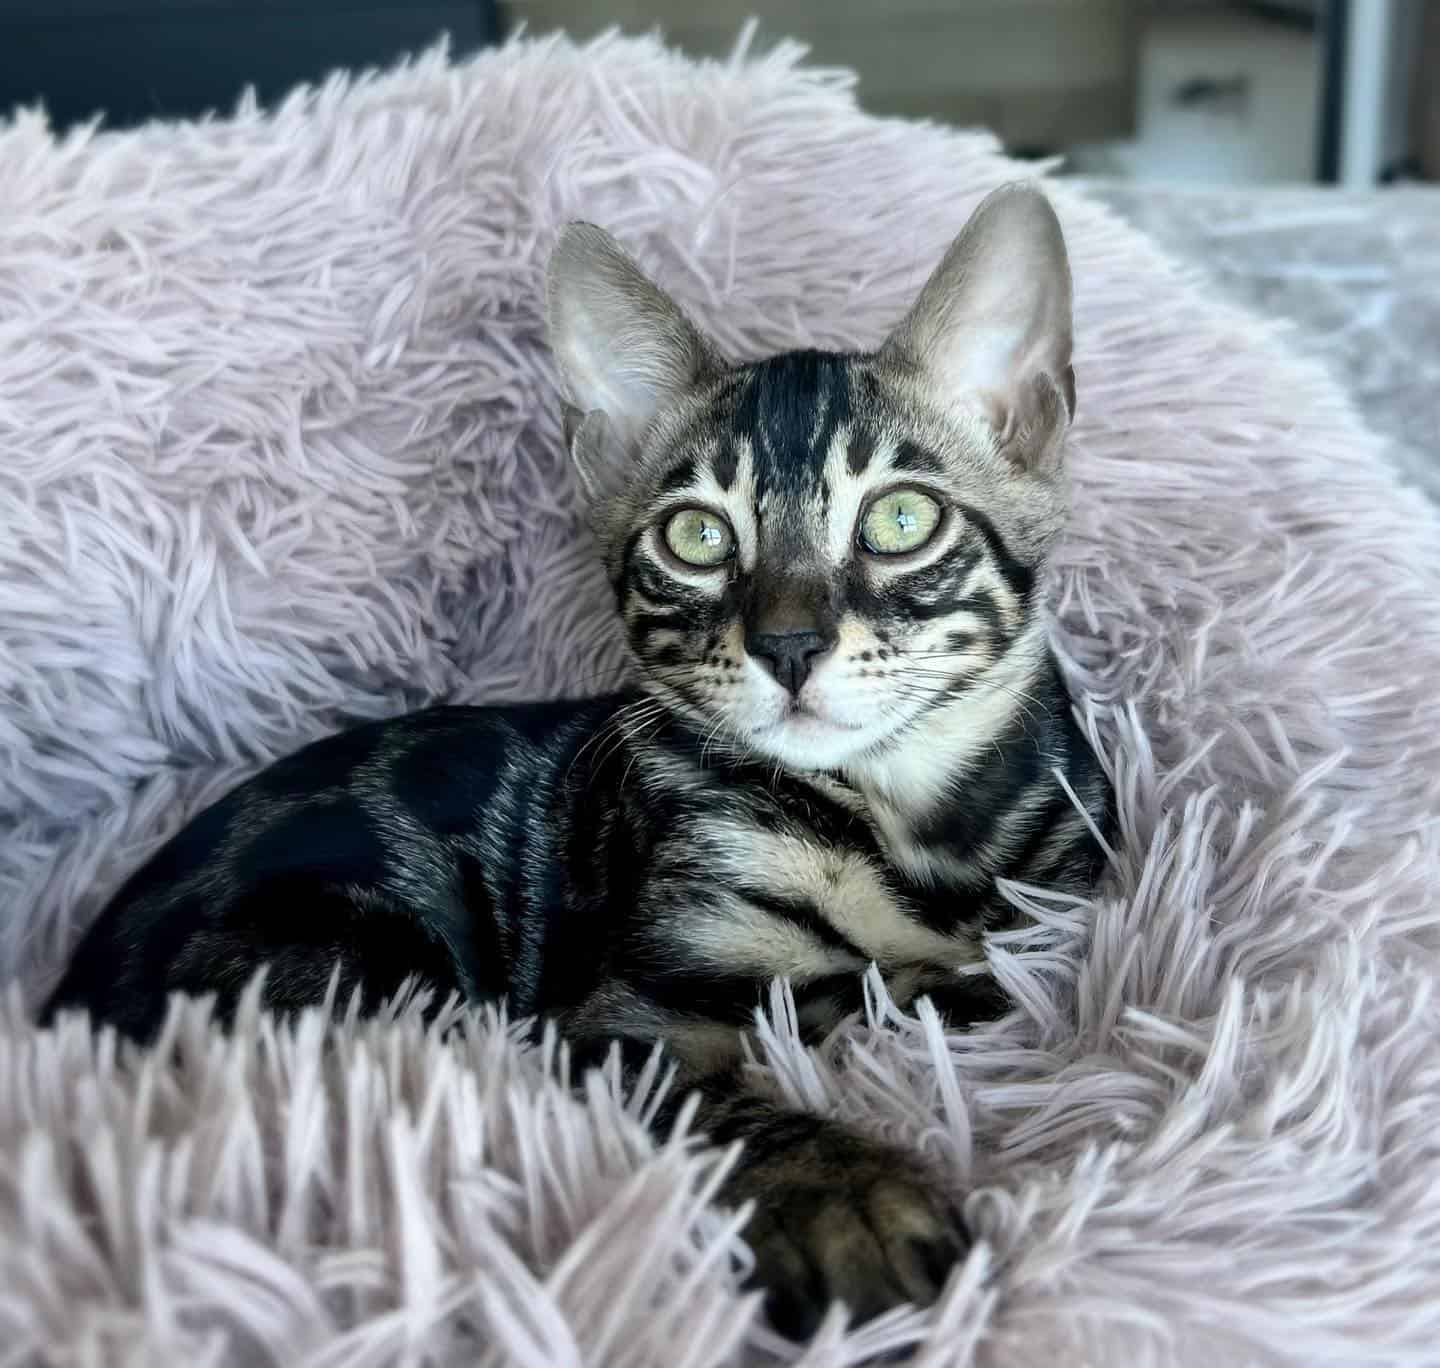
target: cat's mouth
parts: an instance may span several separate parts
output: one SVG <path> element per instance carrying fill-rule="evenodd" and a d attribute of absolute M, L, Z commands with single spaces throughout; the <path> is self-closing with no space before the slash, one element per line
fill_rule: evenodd
<path fill-rule="evenodd" d="M 793 700 L 786 708 L 782 721 L 801 720 L 811 721 L 819 723 L 829 723 L 833 720 L 816 709 L 806 704 Z"/>
<path fill-rule="evenodd" d="M 777 727 L 792 727 L 844 731 L 858 731 L 863 729 L 861 724 L 843 721 L 820 711 L 811 705 L 796 698 L 791 698 L 780 716 L 773 725 Z"/>

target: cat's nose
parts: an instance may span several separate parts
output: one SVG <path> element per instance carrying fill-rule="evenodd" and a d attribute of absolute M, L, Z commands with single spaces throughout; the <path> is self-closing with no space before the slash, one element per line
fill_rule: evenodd
<path fill-rule="evenodd" d="M 748 634 L 745 641 L 747 652 L 772 673 L 779 683 L 792 694 L 798 695 L 815 666 L 834 644 L 833 638 L 812 630 L 792 630 L 783 632 L 755 633 Z"/>

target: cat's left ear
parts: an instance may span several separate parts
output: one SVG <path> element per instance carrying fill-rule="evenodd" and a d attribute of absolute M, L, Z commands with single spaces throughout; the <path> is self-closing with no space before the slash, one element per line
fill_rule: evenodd
<path fill-rule="evenodd" d="M 1031 185 L 1013 184 L 993 192 L 979 206 L 927 282 L 912 309 L 881 349 L 881 354 L 921 371 L 936 388 L 939 403 L 979 406 L 995 429 L 1002 451 L 1021 468 L 1044 474 L 1058 463 L 1061 440 L 1076 408 L 1072 351 L 1072 287 L 1067 253 L 1060 225 L 1046 197 Z"/>
<path fill-rule="evenodd" d="M 547 318 L 550 343 L 560 371 L 567 403 L 566 436 L 584 485 L 591 494 L 609 492 L 630 476 L 629 464 L 653 420 L 717 365 L 711 348 L 675 302 L 651 282 L 609 234 L 594 225 L 576 222 L 565 227 L 552 253 L 547 272 Z"/>

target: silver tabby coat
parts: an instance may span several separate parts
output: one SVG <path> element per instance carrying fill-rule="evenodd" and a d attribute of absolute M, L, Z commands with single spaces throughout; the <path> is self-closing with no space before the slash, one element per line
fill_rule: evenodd
<path fill-rule="evenodd" d="M 1104 774 L 1077 727 L 1046 640 L 1037 592 L 1066 504 L 1061 448 L 1073 408 L 1069 272 L 1058 222 L 1038 191 L 1012 186 L 985 200 L 888 341 L 873 354 L 797 353 L 731 366 L 600 229 L 573 224 L 553 254 L 547 295 L 552 343 L 566 389 L 567 438 L 587 494 L 640 682 L 629 695 L 513 708 L 439 708 L 332 736 L 275 765 L 201 814 L 132 878 L 91 929 L 46 1011 L 77 1005 L 142 1040 L 158 1028 L 169 992 L 216 993 L 223 1014 L 263 963 L 266 1001 L 283 1010 L 321 1001 L 332 973 L 374 1003 L 414 973 L 439 989 L 557 1019 L 585 1058 L 618 1040 L 631 1060 L 662 1039 L 703 1101 L 702 1121 L 717 1139 L 747 1142 L 728 1196 L 758 1201 L 747 1233 L 777 1322 L 800 1334 L 837 1295 L 861 1315 L 935 1296 L 966 1237 L 948 1194 L 914 1159 L 746 1092 L 737 1067 L 741 1034 L 772 977 L 791 980 L 803 1028 L 822 1034 L 858 1005 L 861 972 L 874 961 L 901 1003 L 929 991 L 960 1021 L 1000 1006 L 982 974 L 982 932 L 1012 920 L 997 877 L 1080 891 L 1095 879 L 1111 801 Z"/>

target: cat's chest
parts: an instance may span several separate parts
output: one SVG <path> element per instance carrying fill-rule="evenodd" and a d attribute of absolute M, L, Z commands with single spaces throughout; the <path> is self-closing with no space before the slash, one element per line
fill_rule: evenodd
<path fill-rule="evenodd" d="M 951 971 L 982 958 L 977 923 L 964 915 L 964 899 L 914 876 L 890 858 L 883 838 L 857 845 L 835 842 L 802 827 L 762 828 L 726 818 L 711 824 L 704 838 L 715 891 L 701 926 L 691 926 L 691 944 L 752 973 L 803 981 L 861 969 L 873 961 L 886 971 L 924 966 Z"/>
<path fill-rule="evenodd" d="M 991 888 L 990 873 L 974 847 L 946 838 L 946 832 L 917 831 L 916 826 L 894 809 L 882 804 L 872 804 L 868 810 L 872 829 L 890 867 L 914 888 L 915 895 L 938 906 L 953 905 L 956 916 L 961 916 L 966 905 L 988 894 Z"/>
<path fill-rule="evenodd" d="M 926 920 L 938 925 L 965 920 L 977 899 L 991 892 L 989 873 L 970 844 L 952 839 L 951 824 L 941 819 L 921 826 L 895 806 L 861 794 L 857 789 L 825 776 L 813 776 L 811 785 L 863 824 L 893 882 L 904 888 L 904 904 L 926 908 Z"/>

